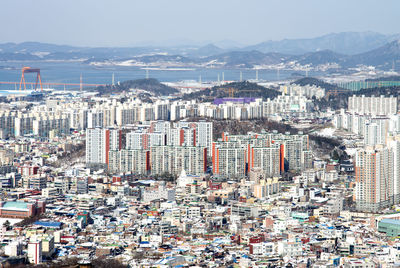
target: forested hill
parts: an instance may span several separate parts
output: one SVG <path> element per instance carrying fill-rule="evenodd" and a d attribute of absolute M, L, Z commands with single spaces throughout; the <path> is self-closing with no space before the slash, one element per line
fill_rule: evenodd
<path fill-rule="evenodd" d="M 388 81 L 400 81 L 400 76 L 396 75 L 394 76 L 380 77 L 372 79 L 367 79 L 364 81 L 371 82 Z"/>
<path fill-rule="evenodd" d="M 347 108 L 348 104 L 348 97 L 353 95 L 378 96 L 382 95 L 387 96 L 393 96 L 398 97 L 400 92 L 400 86 L 392 86 L 390 87 L 380 87 L 376 88 L 362 89 L 358 91 L 354 91 L 342 92 L 338 94 L 333 94 L 329 95 L 329 97 L 318 100 L 314 100 L 314 104 L 318 110 L 325 110 L 328 108 L 335 110 L 342 108 Z M 314 78 L 310 77 L 306 77 L 293 82 L 293 84 L 297 84 L 302 86 L 307 85 L 315 85 L 325 89 L 327 92 L 331 91 L 340 90 L 344 89 L 333 84 L 327 83 L 321 80 Z M 389 81 L 396 81 L 397 77 L 391 77 Z M 368 81 L 374 81 L 373 79 Z M 378 80 L 382 81 L 381 79 Z"/>
<path fill-rule="evenodd" d="M 389 97 L 387 96 L 391 96 L 398 97 L 400 92 L 400 86 L 393 86 L 389 87 L 382 87 L 376 88 L 360 89 L 362 90 L 347 93 L 347 95 L 351 96 L 352 95 L 358 95 L 373 96 L 371 95 L 378 96 L 383 95 Z"/>
<path fill-rule="evenodd" d="M 328 99 L 323 98 L 319 100 L 314 100 L 314 104 L 319 107 L 320 110 L 324 110 L 329 107 L 335 110 L 342 108 L 346 109 L 348 105 L 348 97 L 355 95 L 359 96 L 363 95 L 368 96 L 373 96 L 371 95 L 378 96 L 383 95 L 387 97 L 391 96 L 398 97 L 400 93 L 400 86 L 393 86 L 391 87 L 382 87 L 376 88 L 362 89 L 358 91 L 350 91 L 346 93 L 341 93 L 337 95 L 330 95 Z"/>
<path fill-rule="evenodd" d="M 281 94 L 277 90 L 266 88 L 255 83 L 253 83 L 246 81 L 241 82 L 234 82 L 219 86 L 215 86 L 207 89 L 184 95 L 183 98 L 185 100 L 190 100 L 194 99 L 204 101 L 212 101 L 216 98 L 230 97 L 232 93 L 234 97 L 250 97 L 267 99 L 268 98 L 272 99 Z"/>
<path fill-rule="evenodd" d="M 125 81 L 113 86 L 109 85 L 96 87 L 94 90 L 99 92 L 101 94 L 109 94 L 116 93 L 124 91 L 127 91 L 131 89 L 139 89 L 144 90 L 148 92 L 157 96 L 165 96 L 173 94 L 178 93 L 177 89 L 167 86 L 159 82 L 157 79 L 150 78 L 148 79 L 143 79 L 131 80 Z"/>
<path fill-rule="evenodd" d="M 311 77 L 306 77 L 297 80 L 292 83 L 292 84 L 296 84 L 302 86 L 309 85 L 313 85 L 318 86 L 325 89 L 327 91 L 335 90 L 339 90 L 343 89 L 333 84 L 327 83 L 319 79 Z"/>

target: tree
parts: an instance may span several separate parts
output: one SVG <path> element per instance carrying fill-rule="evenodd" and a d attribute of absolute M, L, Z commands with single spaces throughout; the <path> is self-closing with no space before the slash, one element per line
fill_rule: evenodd
<path fill-rule="evenodd" d="M 7 219 L 3 224 L 3 227 L 7 228 L 5 229 L 8 230 L 10 228 L 11 224 Z"/>
<path fill-rule="evenodd" d="M 338 150 L 333 150 L 332 155 L 332 159 L 335 160 L 339 160 L 340 157 L 338 152 L 336 151 Z"/>
<path fill-rule="evenodd" d="M 93 267 L 104 268 L 124 268 L 128 267 L 127 265 L 123 265 L 122 263 L 115 259 L 104 259 L 98 258 L 92 261 L 92 263 Z"/>

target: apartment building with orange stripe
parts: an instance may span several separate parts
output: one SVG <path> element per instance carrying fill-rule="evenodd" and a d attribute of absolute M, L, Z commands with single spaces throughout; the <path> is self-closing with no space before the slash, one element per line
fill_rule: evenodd
<path fill-rule="evenodd" d="M 358 150 L 355 157 L 355 179 L 356 183 L 355 194 L 356 207 L 358 211 L 378 212 L 394 204 L 395 190 L 395 181 L 398 183 L 394 175 L 394 157 L 393 150 L 382 146 L 369 147 Z"/>
<path fill-rule="evenodd" d="M 86 131 L 86 164 L 105 164 L 108 168 L 109 162 L 109 152 L 113 150 L 120 150 L 122 146 L 122 137 L 120 129 L 106 128 L 87 128 Z"/>
<path fill-rule="evenodd" d="M 267 176 L 277 176 L 288 169 L 293 169 L 301 171 L 312 167 L 313 155 L 309 148 L 308 136 L 300 133 L 295 135 L 285 134 L 281 134 L 276 132 L 270 133 L 265 132 L 259 133 L 251 133 L 244 135 L 230 135 L 222 132 L 222 138 L 213 143 L 212 150 L 213 170 L 213 174 L 219 176 L 238 178 L 243 178 L 249 173 L 251 168 L 257 167 L 262 169 L 263 173 Z"/>

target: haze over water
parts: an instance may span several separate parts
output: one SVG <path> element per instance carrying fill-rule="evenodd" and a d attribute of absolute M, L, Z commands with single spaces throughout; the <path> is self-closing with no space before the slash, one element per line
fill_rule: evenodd
<path fill-rule="evenodd" d="M 21 67 L 26 66 L 41 68 L 42 82 L 65 83 L 79 83 L 81 73 L 83 77 L 83 83 L 98 84 L 111 84 L 113 72 L 115 77 L 115 82 L 120 81 L 139 79 L 146 78 L 146 70 L 136 67 L 96 67 L 78 62 L 3 62 L 0 68 L 0 81 L 14 81 L 19 83 L 21 76 Z M 256 71 L 245 69 L 210 69 L 196 68 L 198 69 L 178 70 L 149 70 L 149 77 L 157 79 L 162 82 L 175 82 L 185 80 L 194 80 L 198 81 L 201 75 L 202 82 L 217 81 L 219 74 L 221 81 L 223 72 L 226 81 L 240 80 L 240 71 L 242 71 L 242 80 L 251 80 L 256 78 Z M 278 80 L 278 75 L 276 70 L 258 70 L 258 76 L 259 80 L 272 81 Z M 289 71 L 281 70 L 279 73 L 279 79 L 295 78 L 291 74 L 295 74 L 305 75 L 305 73 L 300 71 Z M 29 74 L 25 76 L 27 82 L 35 82 L 36 78 L 34 74 Z M 0 85 L 0 90 L 7 90 L 14 89 L 15 85 Z M 310 76 L 321 74 L 309 72 Z"/>

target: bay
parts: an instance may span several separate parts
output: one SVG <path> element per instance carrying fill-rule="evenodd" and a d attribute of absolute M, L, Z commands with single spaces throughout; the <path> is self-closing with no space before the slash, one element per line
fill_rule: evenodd
<path fill-rule="evenodd" d="M 13 62 L 10 61 L 6 62 L 0 62 L 0 81 L 15 82 L 16 84 L 6 85 L 0 83 L 0 90 L 13 90 L 15 86 L 19 87 L 19 82 L 21 78 L 21 71 L 22 67 L 27 66 L 34 68 L 40 68 L 41 72 L 42 81 L 52 83 L 79 83 L 82 74 L 83 83 L 92 84 L 111 84 L 113 73 L 115 82 L 136 79 L 146 78 L 146 70 L 139 67 L 98 67 L 77 61 L 23 61 Z M 253 69 L 223 69 L 190 68 L 186 69 L 175 69 L 171 70 L 159 69 L 152 69 L 147 71 L 150 78 L 155 78 L 162 82 L 175 82 L 189 80 L 194 80 L 199 81 L 200 77 L 203 82 L 217 81 L 219 76 L 220 80 L 224 76 L 225 81 L 239 81 L 241 71 L 243 80 L 251 80 L 256 78 L 256 71 Z M 305 76 L 305 72 L 289 70 L 280 70 L 279 73 L 275 70 L 259 69 L 257 78 L 261 81 L 273 81 L 292 78 L 294 73 Z M 36 77 L 35 74 L 26 74 L 26 82 L 35 82 Z M 321 73 L 308 72 L 310 76 L 321 75 Z M 67 89 L 71 89 L 76 88 L 76 86 L 67 86 Z M 63 88 L 63 86 L 56 86 L 55 88 Z"/>

